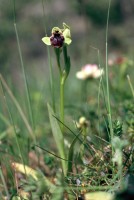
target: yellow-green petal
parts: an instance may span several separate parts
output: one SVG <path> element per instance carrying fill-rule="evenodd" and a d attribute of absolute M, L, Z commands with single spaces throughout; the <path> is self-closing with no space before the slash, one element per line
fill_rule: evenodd
<path fill-rule="evenodd" d="M 63 35 L 65 39 L 65 43 L 69 45 L 70 43 L 71 45 L 72 39 L 71 41 L 71 36 L 70 27 L 64 23 L 63 22 L 63 27 L 64 27 L 63 31 Z"/>
<path fill-rule="evenodd" d="M 70 38 L 65 38 L 65 41 L 64 42 L 68 45 L 70 45 L 72 41 Z"/>
<path fill-rule="evenodd" d="M 71 38 L 71 36 L 70 29 L 66 28 L 63 32 L 64 39 L 65 38 Z"/>
<path fill-rule="evenodd" d="M 51 37 L 45 37 L 41 39 L 43 40 L 42 41 L 47 45 L 51 45 L 50 38 Z"/>

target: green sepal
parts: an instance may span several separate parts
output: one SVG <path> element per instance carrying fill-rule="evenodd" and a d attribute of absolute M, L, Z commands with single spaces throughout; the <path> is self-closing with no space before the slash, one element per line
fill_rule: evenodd
<path fill-rule="evenodd" d="M 66 38 L 65 36 L 65 41 L 64 42 L 68 45 L 70 45 L 72 41 L 70 38 Z"/>
<path fill-rule="evenodd" d="M 71 36 L 70 27 L 64 23 L 63 22 L 63 27 L 64 27 L 63 31 L 63 35 L 65 39 L 65 41 L 64 42 L 69 45 L 71 44 L 72 40 L 71 41 Z"/>
<path fill-rule="evenodd" d="M 70 28 L 67 24 L 63 22 L 63 26 L 64 30 L 66 29 L 70 29 Z"/>
<path fill-rule="evenodd" d="M 45 37 L 41 39 L 43 40 L 42 41 L 47 45 L 51 45 L 50 38 L 51 37 Z"/>

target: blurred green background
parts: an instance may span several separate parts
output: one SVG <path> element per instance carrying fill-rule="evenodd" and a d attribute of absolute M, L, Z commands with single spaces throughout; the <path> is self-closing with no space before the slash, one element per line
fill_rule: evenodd
<path fill-rule="evenodd" d="M 68 23 L 71 28 L 73 43 L 70 48 L 71 57 L 74 67 L 89 62 L 96 62 L 96 53 L 91 46 L 99 49 L 101 54 L 104 55 L 105 51 L 105 35 L 107 14 L 108 4 L 108 0 L 101 0 L 97 1 L 91 0 L 42 0 L 39 1 L 33 0 L 28 1 L 25 0 L 21 1 L 16 1 L 15 9 L 16 11 L 16 20 L 24 61 L 26 64 L 26 68 L 33 70 L 33 68 L 38 71 L 46 70 L 47 66 L 43 67 L 47 62 L 46 48 L 40 39 L 45 35 L 45 31 L 49 36 L 52 26 L 61 26 L 62 22 Z M 112 0 L 111 5 L 109 27 L 109 34 L 108 38 L 109 46 L 109 51 L 116 52 L 117 51 L 132 56 L 134 52 L 133 48 L 134 44 L 134 2 L 131 0 L 127 1 L 123 0 Z M 19 71 L 19 66 L 20 62 L 18 57 L 18 53 L 14 28 L 13 21 L 13 1 L 5 0 L 1 0 L 0 3 L 0 64 L 0 72 L 13 75 Z"/>

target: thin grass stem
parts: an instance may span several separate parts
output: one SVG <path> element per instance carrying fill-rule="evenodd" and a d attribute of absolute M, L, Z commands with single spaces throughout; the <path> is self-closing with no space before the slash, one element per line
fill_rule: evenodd
<path fill-rule="evenodd" d="M 30 94 L 28 85 L 27 81 L 26 74 L 23 61 L 22 54 L 21 50 L 19 37 L 16 23 L 14 23 L 14 25 L 16 36 L 18 48 L 20 60 L 21 64 L 22 70 L 24 81 L 26 92 L 27 99 L 28 105 L 28 109 L 29 113 L 32 126 L 32 127 L 34 131 L 35 126 L 34 121 L 32 109 L 30 97 Z"/>
<path fill-rule="evenodd" d="M 36 139 L 31 126 L 30 125 L 27 119 L 20 106 L 17 100 L 14 96 L 7 84 L 5 80 L 4 79 L 0 73 L 0 79 L 2 83 L 2 84 L 6 90 L 12 100 L 16 107 L 19 113 L 25 124 L 25 125 L 31 136 L 34 141 L 35 143 L 36 141 Z"/>
<path fill-rule="evenodd" d="M 134 89 L 129 75 L 127 75 L 127 79 L 132 93 L 133 99 L 134 97 Z"/>
<path fill-rule="evenodd" d="M 14 26 L 16 37 L 18 49 L 20 60 L 22 70 L 23 74 L 24 81 L 26 93 L 28 105 L 28 109 L 31 122 L 33 130 L 34 130 L 35 126 L 34 121 L 32 109 L 30 97 L 29 89 L 26 76 L 24 65 L 22 54 L 21 48 L 20 45 L 20 41 L 17 28 L 16 19 L 15 10 L 16 12 L 15 5 L 15 0 L 13 0 L 13 10 L 14 22 Z"/>
<path fill-rule="evenodd" d="M 0 119 L 8 126 L 10 126 L 10 122 L 5 118 L 7 117 L 4 117 L 0 112 Z"/>
<path fill-rule="evenodd" d="M 3 86 L 1 81 L 0 80 L 1 85 L 4 98 L 5 99 L 5 103 L 7 107 L 8 112 L 12 126 L 13 126 L 15 138 L 18 150 L 19 154 L 19 155 L 24 166 L 26 166 L 24 164 L 24 160 L 22 155 L 21 150 L 17 136 L 16 126 L 15 126 L 13 118 L 8 104 L 6 96 L 4 92 Z"/>
<path fill-rule="evenodd" d="M 112 119 L 111 109 L 110 100 L 110 96 L 109 83 L 109 79 L 108 64 L 108 36 L 109 20 L 110 8 L 111 4 L 111 0 L 109 0 L 108 11 L 107 17 L 106 32 L 106 86 L 107 100 L 108 116 L 109 125 L 110 129 L 110 132 L 111 142 L 113 138 L 113 134 Z M 113 155 L 113 150 L 112 153 Z"/>
<path fill-rule="evenodd" d="M 51 92 L 52 106 L 54 112 L 56 112 L 55 102 L 54 87 L 54 80 L 52 67 L 52 63 L 50 54 L 50 50 L 48 46 L 47 47 L 47 51 L 48 59 L 50 76 L 50 84 Z M 45 31 L 46 36 L 47 35 L 46 24 L 46 19 L 45 10 L 44 1 L 42 0 L 43 15 L 43 22 L 45 23 L 43 23 Z"/>
<path fill-rule="evenodd" d="M 64 121 L 64 90 L 65 80 L 63 76 L 61 76 L 60 79 L 60 120 L 61 120 L 63 124 L 61 124 L 61 129 L 63 133 L 64 125 L 63 127 Z"/>
<path fill-rule="evenodd" d="M 45 10 L 44 1 L 42 0 L 42 4 L 43 12 L 43 22 L 44 22 L 45 19 L 45 23 L 43 23 L 44 27 L 45 29 L 45 33 L 47 33 L 46 28 L 46 19 Z"/>
<path fill-rule="evenodd" d="M 8 187 L 7 187 L 5 179 L 1 168 L 0 166 L 0 176 L 4 187 L 7 198 L 8 199 L 10 199 L 10 196 L 8 191 Z"/>
<path fill-rule="evenodd" d="M 17 136 L 17 132 L 16 127 L 14 123 L 13 117 L 9 108 L 8 104 L 7 103 L 8 109 L 8 110 L 10 117 L 12 125 L 13 125 L 15 138 L 18 150 L 20 158 L 21 158 L 21 162 L 23 163 L 25 169 L 25 164 L 24 159 L 22 155 L 21 146 L 20 148 L 19 142 Z M 25 174 L 26 176 L 26 172 L 25 170 Z"/>

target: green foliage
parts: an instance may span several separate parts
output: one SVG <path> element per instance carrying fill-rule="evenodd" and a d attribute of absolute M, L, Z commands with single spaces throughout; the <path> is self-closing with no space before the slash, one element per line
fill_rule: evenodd
<path fill-rule="evenodd" d="M 114 135 L 117 136 L 121 136 L 123 132 L 122 129 L 122 123 L 118 120 L 117 119 L 114 123 L 114 128 L 113 126 L 114 131 Z"/>

